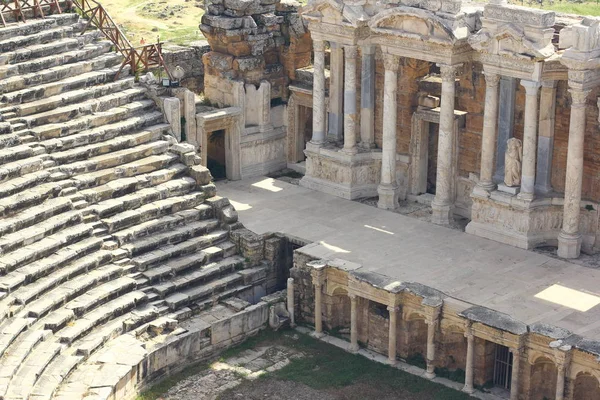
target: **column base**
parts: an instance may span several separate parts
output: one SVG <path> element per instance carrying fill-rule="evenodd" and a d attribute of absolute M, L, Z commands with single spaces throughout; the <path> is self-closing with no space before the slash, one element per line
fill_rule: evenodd
<path fill-rule="evenodd" d="M 367 149 L 367 150 L 376 148 L 376 144 L 374 143 L 360 142 L 358 146 L 363 149 Z"/>
<path fill-rule="evenodd" d="M 398 360 L 396 359 L 391 359 L 387 358 L 389 359 L 385 362 L 389 365 L 393 366 L 398 364 Z"/>
<path fill-rule="evenodd" d="M 471 387 L 464 386 L 462 390 L 462 392 L 464 392 L 468 394 L 470 394 L 474 393 L 474 389 L 475 388 Z"/>
<path fill-rule="evenodd" d="M 350 344 L 348 348 L 347 349 L 348 352 L 353 353 L 357 353 L 360 349 L 359 345 L 357 343 L 356 345 Z"/>
<path fill-rule="evenodd" d="M 321 147 L 327 141 L 323 140 L 310 140 L 308 143 L 313 146 L 317 147 Z"/>
<path fill-rule="evenodd" d="M 432 203 L 432 213 L 431 222 L 435 224 L 442 225 L 448 225 L 453 221 L 452 212 L 452 205 L 441 205 L 435 202 L 435 198 Z"/>
<path fill-rule="evenodd" d="M 581 245 L 581 236 L 579 233 L 575 234 L 571 234 L 561 231 L 558 237 L 558 249 L 557 253 L 559 257 L 568 259 L 572 259 L 580 257 Z"/>
<path fill-rule="evenodd" d="M 398 201 L 397 186 L 393 185 L 380 184 L 377 190 L 379 198 L 378 203 L 378 208 L 389 210 L 394 210 L 398 208 Z"/>
<path fill-rule="evenodd" d="M 318 332 L 314 331 L 309 335 L 316 339 L 319 339 L 324 337 L 325 335 L 326 334 L 322 332 Z"/>
<path fill-rule="evenodd" d="M 346 154 L 350 155 L 354 155 L 358 153 L 358 149 L 355 145 L 355 147 L 349 148 L 343 148 L 341 151 Z"/>
<path fill-rule="evenodd" d="M 521 200 L 530 201 L 532 201 L 534 198 L 534 193 L 525 192 L 521 191 L 521 192 L 517 194 L 517 198 Z M 522 191 L 522 186 L 521 189 Z"/>
<path fill-rule="evenodd" d="M 473 190 L 472 195 L 484 198 L 489 198 L 490 196 L 490 192 L 494 190 L 496 186 L 496 185 L 492 184 L 491 187 L 486 186 L 482 186 L 478 184 L 474 186 Z"/>
<path fill-rule="evenodd" d="M 429 370 L 425 372 L 425 375 L 424 373 L 425 378 L 429 379 L 433 379 L 437 376 L 436 375 L 434 372 L 430 372 Z"/>

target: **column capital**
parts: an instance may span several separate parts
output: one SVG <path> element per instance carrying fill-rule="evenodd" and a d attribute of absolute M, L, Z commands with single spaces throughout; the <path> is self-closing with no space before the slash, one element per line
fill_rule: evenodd
<path fill-rule="evenodd" d="M 495 73 L 488 73 L 484 72 L 484 75 L 487 87 L 496 87 L 499 85 L 500 79 L 500 75 Z"/>
<path fill-rule="evenodd" d="M 357 56 L 357 46 L 355 45 L 345 45 L 344 48 L 344 54 L 346 59 L 351 58 L 356 58 Z"/>
<path fill-rule="evenodd" d="M 313 39 L 313 50 L 316 52 L 324 52 L 325 48 L 325 43 L 323 40 L 317 39 Z"/>
<path fill-rule="evenodd" d="M 392 312 L 396 313 L 398 312 L 400 308 L 397 306 L 387 306 L 387 310 L 391 313 Z"/>
<path fill-rule="evenodd" d="M 354 301 L 355 300 L 359 297 L 357 294 L 353 293 L 348 293 L 348 297 L 352 300 Z"/>
<path fill-rule="evenodd" d="M 440 69 L 440 74 L 442 78 L 443 81 L 454 81 L 459 71 L 463 64 L 448 65 L 446 64 L 437 64 Z"/>
<path fill-rule="evenodd" d="M 528 95 L 537 95 L 538 91 L 540 87 L 540 82 L 535 81 L 523 80 L 523 78 L 520 82 L 521 86 L 525 88 L 527 96 Z"/>
<path fill-rule="evenodd" d="M 541 82 L 542 89 L 547 88 L 553 89 L 556 88 L 557 84 L 558 81 L 554 80 L 546 80 Z"/>
<path fill-rule="evenodd" d="M 592 91 L 588 90 L 583 90 L 579 89 L 569 88 L 568 90 L 571 95 L 571 108 L 576 107 L 574 108 L 581 107 L 585 107 L 586 105 L 588 94 Z"/>
<path fill-rule="evenodd" d="M 396 72 L 399 70 L 400 62 L 400 57 L 396 55 L 384 53 L 382 56 L 383 56 L 384 69 L 387 71 L 391 71 Z"/>

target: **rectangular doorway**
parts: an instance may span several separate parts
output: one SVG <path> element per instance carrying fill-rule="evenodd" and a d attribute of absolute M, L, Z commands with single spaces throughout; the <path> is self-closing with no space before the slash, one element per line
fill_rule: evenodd
<path fill-rule="evenodd" d="M 427 185 L 426 192 L 435 195 L 436 191 L 437 171 L 438 143 L 439 123 L 428 122 L 428 146 L 427 173 Z"/>
<path fill-rule="evenodd" d="M 494 375 L 493 380 L 494 386 L 498 387 L 509 390 L 511 386 L 512 371 L 513 359 L 513 354 L 510 352 L 508 347 L 496 344 L 495 354 L 494 371 Z"/>

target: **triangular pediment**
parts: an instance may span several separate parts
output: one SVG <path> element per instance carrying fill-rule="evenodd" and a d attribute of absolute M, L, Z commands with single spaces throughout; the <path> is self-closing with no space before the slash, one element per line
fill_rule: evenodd
<path fill-rule="evenodd" d="M 368 19 L 368 15 L 364 12 L 362 6 L 345 5 L 342 1 L 334 0 L 321 0 L 319 1 L 310 3 L 306 6 L 302 8 L 301 14 L 308 18 L 318 19 L 320 22 L 334 24 L 338 24 L 342 23 L 349 24 L 356 27 L 360 25 L 364 25 L 365 21 Z"/>

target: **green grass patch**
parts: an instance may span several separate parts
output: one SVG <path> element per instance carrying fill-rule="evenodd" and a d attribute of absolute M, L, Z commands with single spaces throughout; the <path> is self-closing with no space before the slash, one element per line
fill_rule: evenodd
<path fill-rule="evenodd" d="M 180 381 L 189 377 L 197 374 L 207 369 L 209 364 L 205 362 L 202 362 L 186 368 L 181 372 L 166 378 L 140 394 L 136 398 L 136 400 L 155 400 L 160 397 Z"/>

